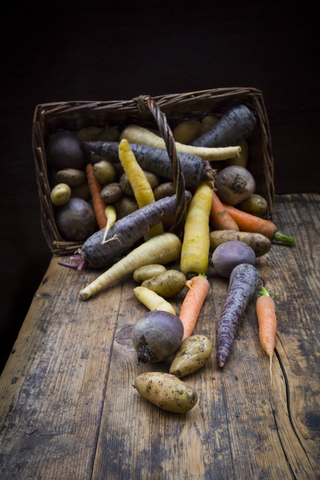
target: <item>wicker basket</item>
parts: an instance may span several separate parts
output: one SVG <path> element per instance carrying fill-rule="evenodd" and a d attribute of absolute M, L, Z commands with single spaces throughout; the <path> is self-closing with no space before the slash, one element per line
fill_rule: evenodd
<path fill-rule="evenodd" d="M 152 128 L 159 127 L 159 122 L 150 109 L 141 108 L 141 99 L 151 97 L 139 97 L 126 101 L 109 101 L 89 102 L 81 101 L 41 104 L 36 107 L 33 121 L 32 142 L 41 211 L 41 218 L 43 233 L 52 252 L 60 255 L 72 253 L 82 245 L 66 241 L 61 237 L 55 222 L 53 207 L 50 201 L 50 187 L 45 148 L 49 135 L 54 132 L 64 129 L 77 131 L 86 126 L 98 126 L 102 128 L 105 124 L 123 126 L 130 123 L 135 123 Z M 232 106 L 241 103 L 246 105 L 257 116 L 257 125 L 247 140 L 249 145 L 249 156 L 247 168 L 254 176 L 256 183 L 256 192 L 264 197 L 268 203 L 267 218 L 272 219 L 275 193 L 274 187 L 272 147 L 267 115 L 261 91 L 253 88 L 221 88 L 181 94 L 172 94 L 153 97 L 152 102 L 161 112 L 163 120 L 168 123 L 169 132 L 180 122 L 191 117 L 201 119 L 210 114 L 218 115 L 223 113 Z"/>

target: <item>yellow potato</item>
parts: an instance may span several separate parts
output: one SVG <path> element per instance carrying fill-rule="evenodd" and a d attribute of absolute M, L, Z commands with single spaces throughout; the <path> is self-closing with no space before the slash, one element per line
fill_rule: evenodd
<path fill-rule="evenodd" d="M 198 394 L 193 388 L 188 386 L 182 381 L 175 376 L 170 374 L 159 372 L 148 372 L 142 374 L 135 379 L 135 383 L 133 386 L 138 392 L 142 396 L 161 409 L 177 413 L 185 413 L 191 410 L 196 404 L 198 400 Z"/>
<path fill-rule="evenodd" d="M 95 178 L 102 184 L 114 182 L 114 181 L 116 177 L 116 171 L 114 166 L 111 162 L 104 160 L 101 161 L 93 165 L 94 174 Z"/>
<path fill-rule="evenodd" d="M 201 135 L 202 135 L 212 128 L 218 122 L 218 118 L 210 115 L 203 118 L 202 123 Z"/>
<path fill-rule="evenodd" d="M 184 340 L 178 350 L 170 366 L 169 373 L 178 377 L 181 378 L 194 372 L 203 366 L 210 357 L 212 349 L 212 345 L 209 339 L 203 335 L 193 335 Z"/>
<path fill-rule="evenodd" d="M 103 132 L 103 128 L 92 126 L 88 126 L 90 127 L 85 127 L 80 130 L 77 134 L 77 136 L 80 141 L 95 141 L 97 140 L 100 133 Z"/>
<path fill-rule="evenodd" d="M 186 279 L 185 275 L 181 272 L 176 270 L 166 270 L 166 271 L 147 280 L 142 283 L 142 286 L 147 288 L 153 291 L 162 297 L 167 298 L 172 298 L 180 293 L 183 289 L 185 287 Z"/>
<path fill-rule="evenodd" d="M 152 264 L 150 265 L 146 265 L 142 267 L 141 267 L 134 271 L 133 276 L 134 280 L 138 283 L 143 283 L 144 281 L 156 276 L 166 271 L 166 267 L 163 265 L 156 264 Z"/>
<path fill-rule="evenodd" d="M 71 195 L 71 190 L 70 188 L 67 184 L 61 183 L 57 185 L 56 185 L 51 192 L 50 198 L 53 205 L 57 206 L 61 206 L 63 205 L 70 199 Z"/>
<path fill-rule="evenodd" d="M 267 210 L 268 206 L 266 199 L 260 195 L 256 194 L 252 194 L 245 200 L 239 204 L 239 209 L 243 210 L 245 212 L 259 217 L 263 217 L 265 214 Z"/>
<path fill-rule="evenodd" d="M 201 135 L 202 124 L 198 121 L 194 120 L 188 120 L 183 122 L 182 122 L 175 127 L 172 133 L 175 141 L 186 145 L 191 143 Z"/>

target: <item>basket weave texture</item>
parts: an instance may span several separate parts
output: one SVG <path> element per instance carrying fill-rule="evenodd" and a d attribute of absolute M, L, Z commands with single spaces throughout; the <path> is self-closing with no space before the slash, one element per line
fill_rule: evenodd
<path fill-rule="evenodd" d="M 51 189 L 50 185 L 46 155 L 46 145 L 50 134 L 62 130 L 77 131 L 88 126 L 94 126 L 103 127 L 107 124 L 122 127 L 131 123 L 135 123 L 150 128 L 159 128 L 159 122 L 153 113 L 151 108 L 141 108 L 141 99 L 150 97 L 139 96 L 131 100 L 121 101 L 76 101 L 41 104 L 37 105 L 34 113 L 32 135 L 32 145 L 39 196 L 42 228 L 46 240 L 51 252 L 59 255 L 70 254 L 82 245 L 64 240 L 59 233 L 55 220 L 53 207 L 50 200 Z M 253 88 L 220 88 L 179 94 L 171 94 L 154 97 L 151 100 L 168 124 L 173 129 L 179 122 L 191 118 L 201 119 L 208 115 L 220 116 L 230 107 L 240 104 L 246 105 L 255 115 L 257 119 L 257 125 L 247 140 L 249 147 L 249 155 L 247 167 L 254 177 L 256 182 L 256 188 L 255 192 L 263 196 L 268 202 L 267 218 L 272 219 L 275 198 L 273 161 L 271 139 L 267 115 L 262 92 Z M 169 140 L 174 142 L 171 135 Z M 169 148 L 173 147 L 169 142 Z"/>

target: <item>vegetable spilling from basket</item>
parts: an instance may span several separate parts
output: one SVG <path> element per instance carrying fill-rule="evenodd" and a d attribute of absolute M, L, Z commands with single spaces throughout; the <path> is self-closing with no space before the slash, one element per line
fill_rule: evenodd
<path fill-rule="evenodd" d="M 190 374 L 202 367 L 211 356 L 212 342 L 201 333 L 201 309 L 210 291 L 210 284 L 206 276 L 210 264 L 217 275 L 229 279 L 229 287 L 222 313 L 217 325 L 217 362 L 220 367 L 224 366 L 231 353 L 236 332 L 246 309 L 258 286 L 259 274 L 254 264 L 257 257 L 267 254 L 275 240 L 293 246 L 295 240 L 280 233 L 272 222 L 265 218 L 268 206 L 265 198 L 255 193 L 256 183 L 247 166 L 250 150 L 249 138 L 256 125 L 256 117 L 244 104 L 229 109 L 220 119 L 210 114 L 202 119 L 187 119 L 177 124 L 172 132 L 184 181 L 187 210 L 183 233 L 179 236 L 170 230 L 177 221 L 178 197 L 172 164 L 165 142 L 159 133 L 138 125 L 107 126 L 103 129 L 94 126 L 84 128 L 77 133 L 63 131 L 51 135 L 47 147 L 47 160 L 54 174 L 51 197 L 58 229 L 65 240 L 79 242 L 80 250 L 79 256 L 60 264 L 81 270 L 87 268 L 108 269 L 78 293 L 83 301 L 96 295 L 128 274 L 132 274 L 138 285 L 132 294 L 149 310 L 133 326 L 133 343 L 139 362 L 146 363 L 172 359 L 169 373 L 152 372 L 138 376 L 134 386 L 140 394 L 163 409 L 183 413 L 192 409 L 197 402 L 198 394 L 179 379 Z M 169 300 L 187 288 L 179 317 Z M 180 267 L 167 270 L 166 265 L 178 261 Z M 274 345 L 274 328 L 268 342 Z M 274 348 L 269 351 L 262 342 L 270 358 Z M 200 335 L 192 334 L 197 325 Z"/>

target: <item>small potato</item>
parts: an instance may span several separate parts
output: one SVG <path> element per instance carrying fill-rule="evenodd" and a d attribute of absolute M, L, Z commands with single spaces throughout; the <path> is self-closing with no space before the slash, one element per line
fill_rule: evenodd
<path fill-rule="evenodd" d="M 130 182 L 127 174 L 125 173 L 121 176 L 120 181 L 120 185 L 122 192 L 126 195 L 130 196 L 134 196 L 134 193 Z M 160 184 L 159 176 L 151 172 L 145 171 L 144 172 L 146 178 L 149 183 L 152 190 L 159 186 L 159 182 Z"/>
<path fill-rule="evenodd" d="M 212 344 L 206 336 L 202 335 L 192 335 L 184 340 L 176 353 L 169 370 L 169 373 L 178 377 L 181 378 L 190 374 L 201 368 L 207 361 L 210 357 L 212 349 Z"/>
<path fill-rule="evenodd" d="M 198 138 L 201 134 L 202 125 L 199 121 L 195 120 L 188 120 L 182 122 L 175 127 L 172 133 L 174 138 L 176 142 L 187 145 L 191 143 Z"/>
<path fill-rule="evenodd" d="M 214 252 L 215 249 L 220 245 L 229 241 L 240 241 L 245 243 L 252 248 L 257 258 L 267 253 L 270 249 L 272 244 L 270 240 L 262 234 L 246 232 L 242 232 L 229 230 L 221 230 L 219 231 L 213 231 L 209 233 L 210 241 L 210 252 Z"/>
<path fill-rule="evenodd" d="M 69 186 L 68 185 L 64 183 L 60 183 L 53 188 L 50 196 L 52 204 L 56 206 L 61 206 L 63 205 L 70 199 L 71 195 L 71 190 Z"/>
<path fill-rule="evenodd" d="M 240 209 L 245 212 L 259 217 L 263 217 L 265 214 L 267 210 L 268 206 L 266 199 L 264 198 L 260 195 L 256 194 L 252 194 L 252 195 L 238 205 L 239 209 Z"/>
<path fill-rule="evenodd" d="M 93 165 L 97 164 L 98 163 L 105 160 L 105 158 L 100 156 L 101 155 L 96 154 L 92 152 L 88 152 L 88 154 L 89 162 Z"/>
<path fill-rule="evenodd" d="M 94 126 L 88 126 L 90 127 L 85 127 L 80 130 L 77 134 L 78 139 L 81 141 L 95 141 L 97 140 L 100 133 L 103 132 L 103 128 Z"/>
<path fill-rule="evenodd" d="M 181 272 L 176 270 L 166 270 L 166 271 L 147 280 L 142 283 L 142 286 L 147 288 L 153 291 L 162 297 L 167 298 L 172 298 L 180 293 L 183 289 L 185 287 L 186 279 L 185 275 Z"/>
<path fill-rule="evenodd" d="M 249 151 L 249 148 L 248 144 L 246 140 L 242 140 L 239 144 L 240 148 L 241 146 L 241 151 L 239 155 L 233 158 L 225 160 L 225 166 L 227 167 L 235 165 L 240 166 L 246 169 Z"/>
<path fill-rule="evenodd" d="M 127 195 L 122 195 L 120 199 L 113 203 L 114 208 L 115 206 L 117 216 L 117 220 L 118 220 L 130 214 L 139 209 L 139 207 L 136 201 L 133 197 L 125 196 Z"/>
<path fill-rule="evenodd" d="M 152 264 L 150 265 L 146 265 L 141 267 L 134 271 L 133 276 L 134 280 L 138 283 L 142 283 L 147 280 L 156 276 L 166 271 L 166 267 L 164 265 Z"/>
<path fill-rule="evenodd" d="M 119 183 L 113 182 L 104 186 L 101 191 L 101 197 L 104 202 L 108 204 L 112 204 L 121 198 L 122 194 L 122 191 Z"/>
<path fill-rule="evenodd" d="M 93 167 L 95 179 L 96 178 L 101 184 L 109 183 L 114 181 L 116 177 L 116 171 L 114 166 L 111 162 L 104 160 L 103 160 L 93 165 L 95 166 Z"/>
<path fill-rule="evenodd" d="M 80 198 L 87 201 L 91 198 L 91 195 L 88 183 L 86 183 L 78 187 L 71 188 L 71 198 Z"/>
<path fill-rule="evenodd" d="M 203 118 L 202 123 L 201 135 L 202 135 L 212 128 L 217 122 L 218 124 L 218 118 L 210 115 Z"/>
<path fill-rule="evenodd" d="M 86 179 L 86 175 L 84 171 L 76 169 L 68 168 L 69 169 L 64 169 L 57 172 L 55 178 L 56 176 L 56 182 L 59 183 L 64 183 L 70 186 L 71 188 L 80 186 L 85 183 Z"/>
<path fill-rule="evenodd" d="M 135 383 L 133 386 L 138 392 L 142 396 L 158 407 L 164 410 L 177 413 L 185 413 L 191 410 L 196 404 L 198 400 L 198 395 L 196 391 L 175 376 L 170 374 L 159 372 L 148 372 L 142 374 L 135 379 Z"/>
<path fill-rule="evenodd" d="M 120 134 L 119 130 L 115 127 L 111 127 L 107 126 L 98 136 L 97 141 L 111 142 L 115 142 L 119 141 L 120 135 Z"/>
<path fill-rule="evenodd" d="M 175 195 L 176 191 L 175 187 L 173 182 L 165 182 L 167 183 L 163 183 L 156 187 L 154 191 L 154 196 L 156 201 L 160 199 L 164 198 L 168 196 L 172 196 Z"/>

